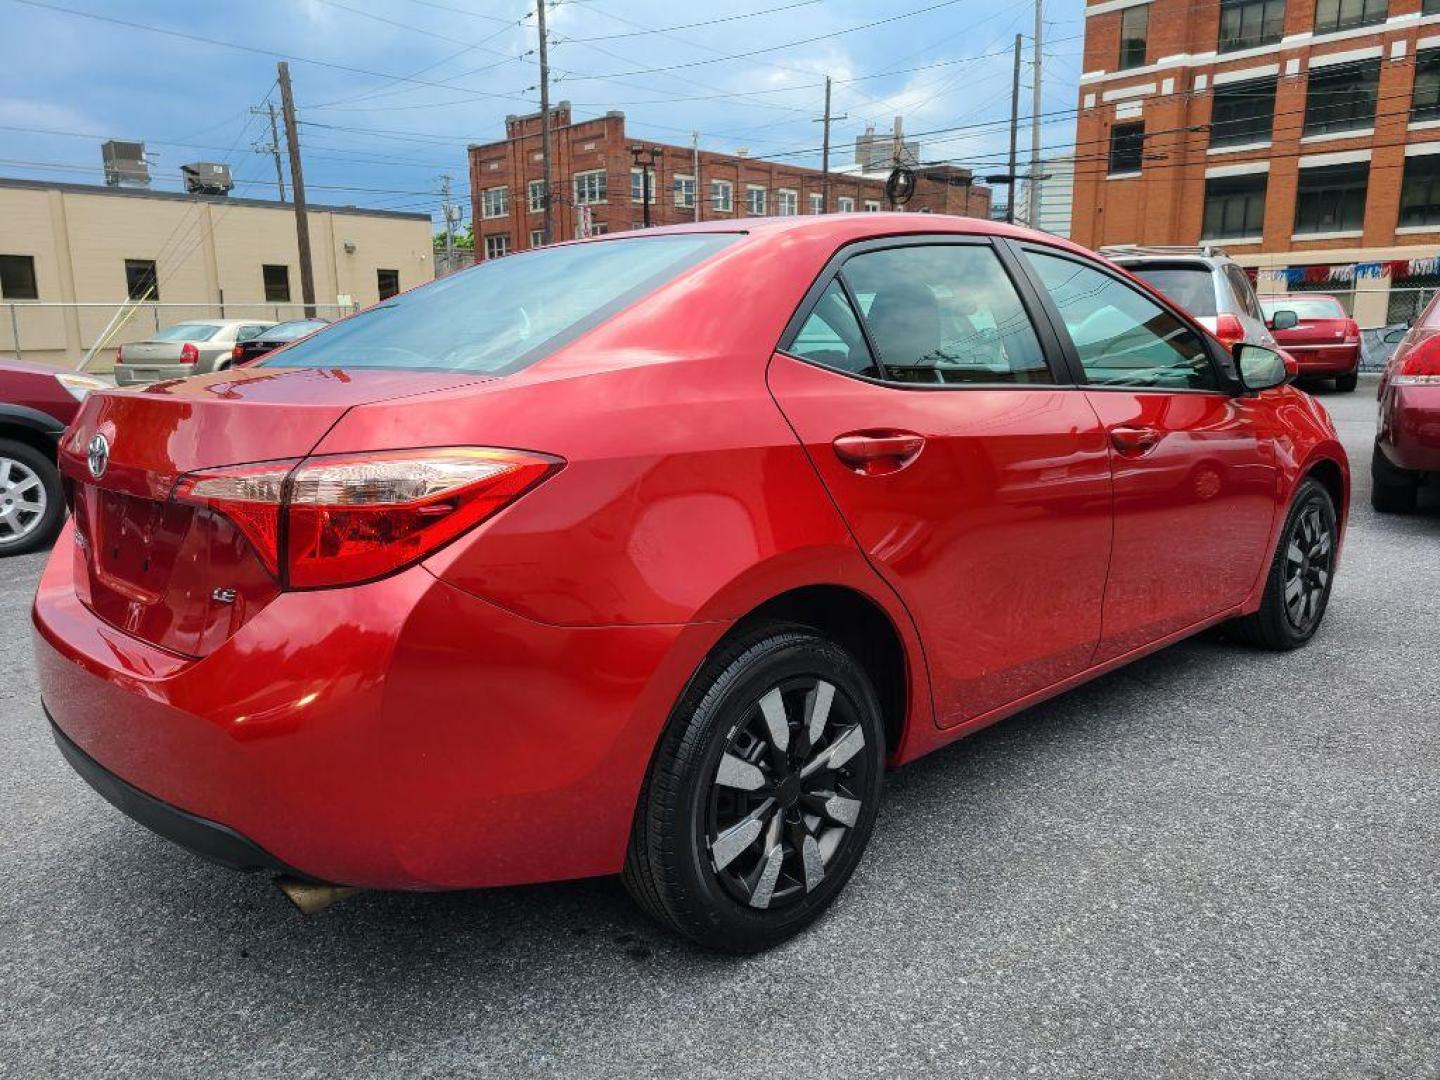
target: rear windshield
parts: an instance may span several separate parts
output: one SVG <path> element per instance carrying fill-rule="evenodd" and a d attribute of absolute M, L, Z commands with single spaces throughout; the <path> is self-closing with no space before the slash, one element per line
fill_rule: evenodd
<path fill-rule="evenodd" d="M 1164 294 L 1192 315 L 1199 317 L 1212 317 L 1217 314 L 1216 289 L 1210 268 L 1203 266 L 1174 266 L 1138 264 L 1125 267 L 1131 272 Z"/>
<path fill-rule="evenodd" d="M 197 342 L 208 341 L 220 330 L 220 325 L 201 323 L 179 323 L 154 333 L 148 340 L 159 342 L 168 342 L 181 341 Z"/>
<path fill-rule="evenodd" d="M 1261 299 L 1262 308 L 1267 318 L 1272 318 L 1276 311 L 1285 310 L 1294 311 L 1298 320 L 1338 319 L 1347 317 L 1339 301 L 1326 297 L 1321 298 L 1287 298 Z"/>
<path fill-rule="evenodd" d="M 736 234 L 699 233 L 617 239 L 568 245 L 485 261 L 478 266 L 384 301 L 293 345 L 260 366 L 295 367 L 385 368 L 497 374 L 515 370 L 536 360 L 738 238 Z"/>

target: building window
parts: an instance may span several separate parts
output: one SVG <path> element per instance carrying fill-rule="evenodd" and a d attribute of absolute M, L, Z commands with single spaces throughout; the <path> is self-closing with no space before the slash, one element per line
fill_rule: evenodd
<path fill-rule="evenodd" d="M 608 234 L 608 223 L 602 222 L 593 222 L 591 226 L 590 236 L 600 236 Z"/>
<path fill-rule="evenodd" d="M 1211 178 L 1206 181 L 1203 230 L 1202 236 L 1206 239 L 1260 238 L 1263 234 L 1265 201 L 1268 175 L 1262 173 L 1240 176 Z"/>
<path fill-rule="evenodd" d="M 763 216 L 766 212 L 766 190 L 763 186 L 755 185 L 747 185 L 746 193 L 747 199 L 747 213 L 751 216 Z"/>
<path fill-rule="evenodd" d="M 865 200 L 863 204 L 863 210 L 866 212 L 879 212 L 882 208 L 881 202 L 877 200 Z"/>
<path fill-rule="evenodd" d="M 1113 176 L 1139 174 L 1142 170 L 1144 131 L 1144 122 L 1114 124 L 1111 130 L 1108 173 Z"/>
<path fill-rule="evenodd" d="M 266 302 L 289 302 L 291 298 L 288 265 L 262 265 L 264 294 Z"/>
<path fill-rule="evenodd" d="M 488 219 L 503 217 L 508 213 L 508 187 L 500 186 L 482 191 L 482 217 Z"/>
<path fill-rule="evenodd" d="M 1118 69 L 1125 70 L 1143 66 L 1146 62 L 1148 29 L 1149 4 L 1124 9 L 1121 22 L 1120 49 Z"/>
<path fill-rule="evenodd" d="M 543 230 L 531 230 L 529 233 L 529 247 L 532 249 L 539 248 L 544 246 L 544 235 Z"/>
<path fill-rule="evenodd" d="M 1277 43 L 1282 39 L 1284 27 L 1285 0 L 1221 0 L 1218 51 L 1222 53 Z"/>
<path fill-rule="evenodd" d="M 1314 33 L 1319 34 L 1340 31 L 1360 26 L 1385 22 L 1388 12 L 1388 0 L 1316 0 Z"/>
<path fill-rule="evenodd" d="M 850 213 L 855 211 L 855 199 L 848 197 L 840 197 L 838 200 L 838 212 L 843 213 Z"/>
<path fill-rule="evenodd" d="M 0 255 L 0 299 L 15 300 L 34 300 L 39 299 L 33 255 Z"/>
<path fill-rule="evenodd" d="M 1406 157 L 1398 223 L 1400 226 L 1440 226 L 1440 154 Z"/>
<path fill-rule="evenodd" d="M 1380 67 L 1380 59 L 1310 69 L 1305 110 L 1304 135 L 1370 128 L 1374 126 Z"/>
<path fill-rule="evenodd" d="M 808 202 L 809 212 L 812 216 L 824 213 L 824 195 L 816 193 L 808 196 Z"/>
<path fill-rule="evenodd" d="M 574 200 L 576 205 L 587 205 L 607 202 L 607 175 L 604 169 L 573 174 Z"/>
<path fill-rule="evenodd" d="M 1278 78 L 1269 78 L 1225 85 L 1216 88 L 1213 96 L 1210 145 L 1218 147 L 1267 141 L 1271 138 Z"/>
<path fill-rule="evenodd" d="M 777 203 L 776 214 L 782 216 L 791 216 L 798 213 L 798 194 L 795 190 L 787 189 L 777 189 Z"/>
<path fill-rule="evenodd" d="M 733 185 L 730 181 L 717 180 L 711 182 L 710 189 L 712 211 L 719 213 L 731 213 L 733 209 Z"/>
<path fill-rule="evenodd" d="M 693 209 L 695 205 L 696 181 L 694 176 L 677 174 L 672 177 L 672 185 L 674 205 L 680 208 Z"/>
<path fill-rule="evenodd" d="M 1440 14 L 1440 0 L 1423 0 L 1421 15 Z"/>
<path fill-rule="evenodd" d="M 1294 232 L 1298 234 L 1359 231 L 1363 228 L 1368 180 L 1368 161 L 1330 166 L 1303 168 L 1299 170 Z"/>
<path fill-rule="evenodd" d="M 499 258 L 509 254 L 509 236 L 505 234 L 485 236 L 485 255 L 487 259 Z"/>
<path fill-rule="evenodd" d="M 124 264 L 128 298 L 132 300 L 143 301 L 156 301 L 160 300 L 156 264 L 154 260 L 125 259 Z"/>
<path fill-rule="evenodd" d="M 1423 120 L 1440 119 L 1440 48 L 1416 52 L 1415 71 L 1411 113 L 1411 120 Z M 1440 0 L 1436 0 L 1437 7 L 1440 7 Z"/>
<path fill-rule="evenodd" d="M 379 300 L 383 301 L 397 295 L 400 291 L 400 280 L 398 270 L 390 269 L 377 269 L 377 287 Z"/>
<path fill-rule="evenodd" d="M 647 170 L 633 167 L 630 172 L 630 196 L 632 201 L 636 203 L 643 203 L 646 193 L 645 189 Z M 651 181 L 651 190 L 650 195 L 653 202 L 653 181 Z"/>
<path fill-rule="evenodd" d="M 543 180 L 530 180 L 527 185 L 527 208 L 530 213 L 544 212 L 545 204 L 545 184 Z"/>

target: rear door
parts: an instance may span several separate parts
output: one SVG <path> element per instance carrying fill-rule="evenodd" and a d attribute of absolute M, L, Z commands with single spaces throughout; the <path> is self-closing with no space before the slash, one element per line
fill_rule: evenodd
<path fill-rule="evenodd" d="M 1110 474 L 1106 436 L 1084 395 L 1069 383 L 1053 332 L 1035 319 L 1034 298 L 1013 278 L 1011 256 L 980 237 L 873 242 L 846 249 L 816 281 L 768 368 L 771 390 L 868 558 L 906 603 L 922 634 L 940 724 L 949 727 L 1006 705 L 1086 668 L 1096 648 L 1111 536 Z"/>
<path fill-rule="evenodd" d="M 1173 311 L 1097 262 L 1041 245 L 1023 245 L 1024 257 L 1048 298 L 1050 314 L 1086 394 L 1109 435 L 1114 472 L 1114 547 L 1104 605 L 1104 638 L 1097 660 L 1111 659 L 1234 608 L 1248 595 L 1266 559 L 1278 480 L 1271 423 L 1255 398 L 1232 394 L 1206 338 Z"/>

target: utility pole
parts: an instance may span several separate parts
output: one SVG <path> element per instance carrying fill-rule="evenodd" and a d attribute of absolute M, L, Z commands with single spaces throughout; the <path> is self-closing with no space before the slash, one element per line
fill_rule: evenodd
<path fill-rule="evenodd" d="M 553 241 L 553 217 L 551 139 L 551 119 L 549 101 L 548 35 L 546 25 L 545 0 L 536 0 L 536 7 L 539 42 L 541 130 L 542 134 L 542 173 L 544 189 L 543 220 L 543 244 L 548 246 Z"/>
<path fill-rule="evenodd" d="M 286 192 L 278 133 L 276 108 L 272 102 L 267 101 L 265 106 L 252 106 L 249 111 L 255 115 L 268 115 L 272 140 L 268 144 L 258 142 L 252 145 L 252 149 L 257 153 L 272 155 L 275 165 L 280 203 L 286 202 Z"/>
<path fill-rule="evenodd" d="M 824 115 L 820 118 L 816 118 L 811 122 L 821 122 L 823 126 L 822 147 L 822 213 L 828 213 L 830 205 L 829 193 L 830 185 L 830 174 L 829 165 L 831 124 L 835 121 L 848 119 L 848 114 L 832 117 L 831 108 L 831 96 L 832 82 L 831 77 L 827 75 L 825 85 L 825 96 Z"/>
<path fill-rule="evenodd" d="M 1043 51 L 1043 0 L 1034 0 L 1033 72 L 1030 175 L 1027 187 L 1027 226 L 1037 228 L 1039 209 L 1039 187 L 1041 168 L 1042 63 Z"/>
<path fill-rule="evenodd" d="M 698 131 L 692 131 L 692 173 L 694 189 L 693 204 L 693 220 L 697 222 L 701 221 L 701 183 L 698 152 L 698 142 L 699 138 Z"/>
<path fill-rule="evenodd" d="M 315 292 L 311 249 L 299 138 L 290 75 L 287 62 L 278 62 L 278 79 L 281 95 L 283 116 L 285 123 L 288 154 L 290 161 L 302 295 L 305 316 L 309 318 L 315 316 Z"/>
<path fill-rule="evenodd" d="M 650 172 L 661 152 L 653 147 L 647 148 L 639 145 L 630 147 L 630 151 L 634 165 L 642 169 L 642 211 L 643 227 L 648 229 L 651 224 L 650 204 L 651 200 L 651 191 Z M 647 156 L 649 161 L 641 163 L 641 156 Z"/>
<path fill-rule="evenodd" d="M 451 201 L 451 188 L 452 178 L 447 174 L 440 177 L 442 197 L 442 208 L 445 222 L 446 266 L 446 273 L 452 272 L 454 268 L 454 217 Z"/>
<path fill-rule="evenodd" d="M 1008 172 L 1008 185 L 1009 193 L 1007 203 L 1006 222 L 1013 224 L 1015 219 L 1015 205 L 1017 190 L 1017 151 L 1018 117 L 1020 94 L 1020 77 L 1022 58 L 1022 35 L 1016 33 L 1014 45 L 1014 61 L 1012 91 L 1012 107 L 1009 137 Z"/>

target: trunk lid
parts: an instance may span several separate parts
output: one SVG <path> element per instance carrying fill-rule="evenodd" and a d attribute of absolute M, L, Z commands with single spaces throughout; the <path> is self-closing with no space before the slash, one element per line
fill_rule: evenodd
<path fill-rule="evenodd" d="M 474 376 L 390 371 L 248 369 L 150 386 L 141 391 L 102 391 L 90 394 L 65 439 L 59 457 L 76 528 L 75 579 L 78 596 L 94 614 L 127 633 L 182 655 L 205 656 L 277 596 L 280 588 L 240 531 L 217 513 L 174 501 L 172 493 L 179 476 L 198 469 L 305 456 L 347 410 L 357 405 L 454 387 L 476 381 Z M 106 460 L 95 477 L 89 450 L 98 435 L 106 441 Z"/>
<path fill-rule="evenodd" d="M 1301 319 L 1297 325 L 1290 329 L 1273 331 L 1276 340 L 1283 345 L 1342 345 L 1346 341 L 1350 320 L 1344 317 L 1335 318 Z"/>
<path fill-rule="evenodd" d="M 122 345 L 120 361 L 127 364 L 138 363 L 159 363 L 174 364 L 180 362 L 182 349 L 187 342 L 179 341 L 147 341 Z"/>

